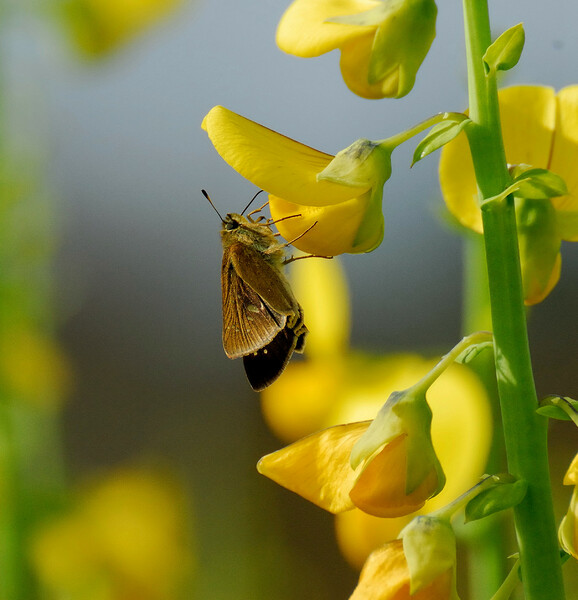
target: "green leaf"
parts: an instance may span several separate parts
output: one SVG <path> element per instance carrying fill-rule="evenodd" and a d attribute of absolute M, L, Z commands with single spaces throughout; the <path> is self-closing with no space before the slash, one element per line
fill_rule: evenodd
<path fill-rule="evenodd" d="M 518 480 L 508 483 L 499 483 L 495 486 L 482 492 L 470 501 L 466 506 L 465 512 L 466 522 L 474 521 L 483 518 L 500 511 L 513 507 L 520 503 L 526 494 L 527 484 L 525 480 Z"/>
<path fill-rule="evenodd" d="M 499 36 L 488 48 L 483 57 L 484 68 L 486 75 L 490 75 L 500 70 L 505 71 L 511 69 L 518 63 L 524 46 L 525 38 L 525 34 L 522 23 L 521 23 L 510 28 Z"/>
<path fill-rule="evenodd" d="M 564 397 L 557 395 L 550 395 L 541 400 L 537 413 L 547 417 L 562 420 L 571 420 L 578 425 L 578 401 L 568 397 Z"/>
<path fill-rule="evenodd" d="M 433 127 L 423 140 L 419 143 L 414 152 L 412 166 L 421 159 L 438 149 L 452 140 L 461 132 L 470 121 L 467 116 L 459 113 L 455 113 Z"/>

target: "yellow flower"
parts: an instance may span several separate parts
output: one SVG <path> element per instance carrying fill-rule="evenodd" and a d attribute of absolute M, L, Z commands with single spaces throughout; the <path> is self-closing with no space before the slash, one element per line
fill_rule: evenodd
<path fill-rule="evenodd" d="M 306 351 L 307 361 L 290 364 L 281 378 L 261 394 L 262 410 L 269 427 L 284 441 L 288 443 L 333 425 L 366 421 L 373 418 L 386 398 L 395 390 L 408 388 L 430 371 L 437 361 L 411 355 L 371 356 L 348 349 L 349 311 L 346 283 L 337 260 L 308 259 L 291 264 L 292 286 L 306 313 L 309 336 Z M 466 366 L 453 365 L 430 387 L 427 398 L 433 413 L 432 430 L 433 445 L 447 477 L 446 486 L 438 495 L 427 501 L 421 512 L 429 512 L 446 504 L 474 485 L 483 474 L 491 440 L 492 421 L 487 395 L 480 381 Z M 360 568 L 370 552 L 385 542 L 395 538 L 412 517 L 377 518 L 355 508 L 335 515 L 338 542 L 345 557 L 355 566 Z M 344 496 L 344 505 L 352 506 L 347 492 Z M 344 461 L 349 460 L 344 451 Z"/>
<path fill-rule="evenodd" d="M 538 86 L 516 86 L 500 91 L 499 95 L 503 134 L 507 161 L 512 165 L 530 165 L 536 168 L 546 168 L 563 178 L 569 191 L 567 195 L 546 200 L 516 199 L 516 203 L 522 272 L 526 304 L 534 304 L 543 300 L 558 282 L 561 264 L 560 246 L 562 240 L 578 242 L 578 173 L 575 167 L 578 157 L 578 86 L 565 87 L 557 95 L 551 88 Z M 445 201 L 449 209 L 461 224 L 477 232 L 482 233 L 482 222 L 473 167 L 465 136 L 459 136 L 443 148 L 440 163 L 440 182 Z"/>
<path fill-rule="evenodd" d="M 364 98 L 375 99 L 387 97 L 399 98 L 407 94 L 413 87 L 416 75 L 434 39 L 437 8 L 433 0 L 400 0 L 385 2 L 377 0 L 296 0 L 290 6 L 280 21 L 277 33 L 277 43 L 283 51 L 303 57 L 314 57 L 339 48 L 341 52 L 340 66 L 344 81 L 351 91 Z"/>
<path fill-rule="evenodd" d="M 98 55 L 111 51 L 123 43 L 151 26 L 173 10 L 180 4 L 182 0 L 65 0 L 61 8 L 67 24 L 76 43 L 81 50 L 89 55 Z"/>
<path fill-rule="evenodd" d="M 568 510 L 561 523 L 558 534 L 560 543 L 565 552 L 571 555 L 578 560 L 578 453 L 574 458 L 567 472 L 563 481 L 564 485 L 575 485 Z"/>
<path fill-rule="evenodd" d="M 32 561 L 41 582 L 51 597 L 92 597 L 104 600 L 120 600 L 131 597 L 147 600 L 171 600 L 189 576 L 192 562 L 188 536 L 187 509 L 185 498 L 177 482 L 166 474 L 147 468 L 124 468 L 97 480 L 83 490 L 76 507 L 69 513 L 53 520 L 41 527 L 32 540 L 31 551 Z"/>
<path fill-rule="evenodd" d="M 443 474 L 432 451 L 427 459 L 414 465 L 417 474 L 407 465 L 412 458 L 411 450 L 420 447 L 429 448 L 428 440 L 422 441 L 417 432 L 399 433 L 377 452 L 354 469 L 350 464 L 350 456 L 355 445 L 368 430 L 373 421 L 366 421 L 332 427 L 311 435 L 289 446 L 262 458 L 258 464 L 259 472 L 332 513 L 338 513 L 357 507 L 369 514 L 381 517 L 395 517 L 409 514 L 421 508 L 427 499 L 436 493 L 443 484 Z"/>
<path fill-rule="evenodd" d="M 39 408 L 53 409 L 61 406 L 64 401 L 71 386 L 71 372 L 66 358 L 54 340 L 31 327 L 26 327 L 21 324 L 10 323 L 5 329 L 0 340 L 0 369 L 5 385 L 9 389 L 12 396 Z"/>
<path fill-rule="evenodd" d="M 214 146 L 223 159 L 239 173 L 258 187 L 268 192 L 272 217 L 276 220 L 288 216 L 300 215 L 300 218 L 290 218 L 278 224 L 278 229 L 286 240 L 292 241 L 312 226 L 314 227 L 293 245 L 304 252 L 331 256 L 347 252 L 352 253 L 368 252 L 379 245 L 383 237 L 383 219 L 381 204 L 384 182 L 390 174 L 389 156 L 383 157 L 378 147 L 369 142 L 363 147 L 361 160 L 355 162 L 362 168 L 351 171 L 347 182 L 338 181 L 338 176 L 332 168 L 322 175 L 336 157 L 341 163 L 352 156 L 347 150 L 335 157 L 309 147 L 232 112 L 221 106 L 215 106 L 206 116 L 202 124 Z M 345 165 L 351 168 L 352 159 Z"/>
<path fill-rule="evenodd" d="M 398 539 L 388 543 L 376 550 L 370 555 L 361 572 L 358 584 L 349 600 L 450 600 L 454 597 L 454 575 L 451 567 L 440 573 L 431 583 L 412 594 L 410 590 L 410 574 L 402 540 Z"/>

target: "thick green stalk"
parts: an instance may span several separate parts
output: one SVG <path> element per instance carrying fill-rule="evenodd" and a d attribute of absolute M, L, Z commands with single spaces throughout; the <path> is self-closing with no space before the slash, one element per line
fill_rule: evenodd
<path fill-rule="evenodd" d="M 486 204 L 482 212 L 495 346 L 496 369 L 509 473 L 528 482 L 528 494 L 514 510 L 515 521 L 526 600 L 563 600 L 564 594 L 548 468 L 546 419 L 536 414 L 537 401 L 529 350 L 519 260 L 514 204 L 511 196 L 504 201 Z M 487 0 L 463 0 L 467 51 L 471 125 L 467 130 L 481 198 L 489 198 L 504 190 L 509 179 L 502 140 L 495 77 L 486 77 L 483 68 L 482 57 L 491 40 Z"/>

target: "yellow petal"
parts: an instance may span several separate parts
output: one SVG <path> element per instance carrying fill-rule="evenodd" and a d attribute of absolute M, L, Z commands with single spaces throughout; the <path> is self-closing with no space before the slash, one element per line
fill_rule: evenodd
<path fill-rule="evenodd" d="M 330 512 L 336 513 L 353 508 L 353 504 L 349 496 L 349 492 L 355 480 L 355 473 L 349 464 L 349 455 L 354 444 L 368 428 L 370 421 L 332 427 L 304 438 L 278 451 L 263 457 L 259 462 L 257 468 L 259 472 L 281 485 Z"/>
<path fill-rule="evenodd" d="M 578 485 L 578 454 L 576 454 L 565 475 L 563 482 L 564 485 Z"/>
<path fill-rule="evenodd" d="M 327 427 L 326 418 L 341 393 L 345 371 L 341 362 L 334 359 L 325 360 L 317 358 L 316 360 L 293 362 L 289 364 L 282 376 L 260 394 L 263 415 L 270 429 L 283 441 L 289 443 Z M 308 354 L 310 345 L 310 335 L 307 340 L 306 350 Z M 308 313 L 305 308 L 305 319 L 309 328 Z"/>
<path fill-rule="evenodd" d="M 449 569 L 441 574 L 429 585 L 410 595 L 409 572 L 406 560 L 403 551 L 403 540 L 396 540 L 379 548 L 370 555 L 361 572 L 358 585 L 348 600 L 449 600 L 452 596 L 453 570 Z"/>
<path fill-rule="evenodd" d="M 380 211 L 378 218 L 371 223 L 371 228 L 362 243 L 356 245 L 356 237 L 370 204 L 370 192 L 332 206 L 305 206 L 296 204 L 276 196 L 270 195 L 270 210 L 274 220 L 293 215 L 300 214 L 301 218 L 291 218 L 279 223 L 277 227 L 283 237 L 288 241 L 292 241 L 313 225 L 311 230 L 293 244 L 297 248 L 303 252 L 329 256 L 333 256 L 345 253 L 357 253 L 366 252 L 374 248 L 381 240 L 383 236 L 383 217 Z"/>
<path fill-rule="evenodd" d="M 432 426 L 432 438 L 435 450 L 446 476 L 446 485 L 440 493 L 429 500 L 417 514 L 427 514 L 447 504 L 477 483 L 484 472 L 492 435 L 492 416 L 486 391 L 477 376 L 469 368 L 459 365 L 452 365 L 430 388 L 427 398 L 433 413 Z M 357 510 L 339 515 L 336 521 L 337 534 L 340 548 L 346 559 L 359 568 L 368 555 L 378 546 L 396 537 L 411 517 L 404 517 L 393 519 L 380 519 Z M 380 371 L 387 373 L 387 389 L 378 390 L 380 397 L 387 397 L 392 390 L 406 388 L 428 372 L 435 362 L 426 361 L 415 356 L 388 357 L 388 363 L 379 363 Z M 352 413 L 344 410 L 338 417 L 342 422 L 354 415 L 358 420 L 374 416 L 380 404 L 376 399 L 373 404 L 368 404 L 366 413 Z M 351 399 L 358 404 L 361 398 L 356 397 Z"/>
<path fill-rule="evenodd" d="M 526 164 L 541 168 L 548 168 L 555 124 L 556 106 L 555 92 L 552 88 L 543 86 L 514 86 L 500 91 L 499 95 L 502 129 L 507 160 L 509 164 Z"/>
<path fill-rule="evenodd" d="M 442 192 L 447 208 L 462 225 L 479 233 L 483 231 L 481 216 L 478 199 L 478 192 L 473 165 L 470 153 L 468 141 L 466 135 L 460 135 L 442 148 L 439 165 L 439 179 Z"/>
<path fill-rule="evenodd" d="M 390 518 L 406 515 L 416 511 L 422 507 L 427 499 L 434 493 L 438 485 L 437 472 L 433 468 L 422 481 L 411 493 L 406 495 L 407 447 L 407 435 L 401 435 L 383 448 L 367 465 L 357 480 L 350 493 L 350 497 L 357 507 L 371 515 Z"/>
<path fill-rule="evenodd" d="M 499 94 L 500 110 L 506 157 L 509 164 L 528 164 L 534 167 L 547 168 L 552 144 L 555 121 L 556 101 L 553 89 L 541 86 L 516 86 L 502 90 Z M 478 232 L 482 232 L 481 213 L 478 206 L 477 188 L 466 136 L 459 136 L 442 149 L 439 171 L 441 187 L 448 209 L 466 227 Z"/>
<path fill-rule="evenodd" d="M 564 179 L 568 188 L 569 194 L 565 196 L 551 199 L 553 204 L 558 211 L 578 211 L 578 170 L 575 166 L 578 162 L 578 86 L 574 85 L 561 90 L 556 97 L 557 102 L 556 127 L 552 152 L 549 168 Z M 575 228 L 572 235 L 567 231 L 563 239 L 578 241 L 578 222 L 574 221 Z"/>
<path fill-rule="evenodd" d="M 399 86 L 400 65 L 393 65 L 390 71 L 377 82 L 369 84 L 369 59 L 372 49 L 374 35 L 372 34 L 361 36 L 345 45 L 342 49 L 340 64 L 341 72 L 345 83 L 352 92 L 361 97 L 369 99 L 378 99 L 386 97 L 397 97 Z"/>
<path fill-rule="evenodd" d="M 348 346 L 350 327 L 350 310 L 348 298 L 347 284 L 340 261 L 336 258 L 332 260 L 318 259 L 306 259 L 297 261 L 291 265 L 291 280 L 292 288 L 303 309 L 308 329 L 306 352 L 308 357 L 312 359 L 333 357 L 338 359 L 343 356 Z"/>
<path fill-rule="evenodd" d="M 333 156 L 316 150 L 243 117 L 221 106 L 215 106 L 205 117 L 202 124 L 217 151 L 226 162 L 244 177 L 260 188 L 274 195 L 295 203 L 311 206 L 325 206 L 340 203 L 351 199 L 368 189 L 341 185 L 325 181 L 317 182 L 316 177 L 332 160 Z"/>
<path fill-rule="evenodd" d="M 568 510 L 561 523 L 558 532 L 559 541 L 564 551 L 578 559 L 578 524 L 577 520 L 578 514 L 578 488 L 575 488 L 573 492 Z"/>
<path fill-rule="evenodd" d="M 402 600 L 409 599 L 409 572 L 403 551 L 403 542 L 398 539 L 378 549 L 371 554 L 364 566 L 360 574 L 359 582 L 349 600 Z"/>
<path fill-rule="evenodd" d="M 355 14 L 369 10 L 380 4 L 375 0 L 318 0 L 314 3 L 309 0 L 296 0 L 289 7 L 282 17 L 277 30 L 277 44 L 285 52 L 303 57 L 311 57 L 318 56 L 341 46 L 348 41 L 366 33 L 375 31 L 375 27 L 348 25 L 326 22 L 327 20 L 338 16 Z"/>

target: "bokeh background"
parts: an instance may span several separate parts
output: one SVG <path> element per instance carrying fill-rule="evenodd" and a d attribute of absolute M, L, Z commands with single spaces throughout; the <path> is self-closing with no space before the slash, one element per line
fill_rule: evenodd
<path fill-rule="evenodd" d="M 219 219 L 199 192 L 206 187 L 221 212 L 240 211 L 256 190 L 222 162 L 199 126 L 203 117 L 216 103 L 331 154 L 360 137 L 384 138 L 440 111 L 465 109 L 467 102 L 461 11 L 457 5 L 440 1 L 436 41 L 420 72 L 414 90 L 403 100 L 366 101 L 349 92 L 340 78 L 336 52 L 310 61 L 283 54 L 275 45 L 274 30 L 288 0 L 188 0 L 151 28 L 103 57 L 83 57 L 69 44 L 65 31 L 34 11 L 19 10 L 4 26 L 3 75 L 9 99 L 11 129 L 22 147 L 33 149 L 57 214 L 57 333 L 72 366 L 73 387 L 64 410 L 63 441 L 69 479 L 136 460 L 162 460 L 180 473 L 192 498 L 196 552 L 195 598 L 218 600 L 347 598 L 358 576 L 339 555 L 332 534 L 332 518 L 257 475 L 254 466 L 260 456 L 280 446 L 262 421 L 258 397 L 246 384 L 241 363 L 227 360 L 221 348 Z M 435 155 L 410 168 L 411 145 L 394 155 L 394 175 L 385 188 L 386 235 L 382 246 L 370 255 L 344 257 L 352 298 L 352 345 L 381 353 L 416 350 L 432 353 L 445 350 L 460 338 L 462 242 L 444 222 Z M 549 3 L 534 1 L 492 2 L 492 17 L 496 34 L 523 19 L 527 41 L 521 62 L 502 83 L 544 83 L 558 88 L 577 82 L 578 6 L 570 0 Z M 530 332 L 539 394 L 560 393 L 578 398 L 578 246 L 564 243 L 562 280 L 547 300 L 531 311 Z M 559 480 L 577 448 L 577 435 L 569 424 L 553 424 L 554 476 Z M 559 517 L 564 512 L 571 492 L 568 487 L 559 500 Z"/>

